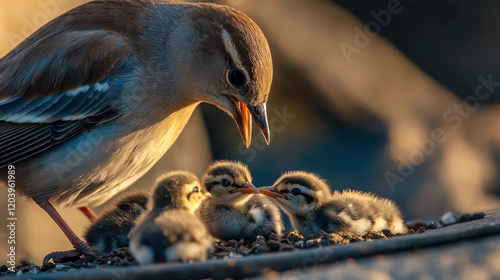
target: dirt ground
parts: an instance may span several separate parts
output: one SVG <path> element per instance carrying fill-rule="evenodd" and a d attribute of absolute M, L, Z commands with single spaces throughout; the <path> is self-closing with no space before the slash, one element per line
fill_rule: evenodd
<path fill-rule="evenodd" d="M 375 232 L 371 232 L 363 236 L 345 232 L 331 233 L 320 232 L 309 236 L 303 236 L 295 231 L 287 231 L 280 239 L 276 235 L 265 238 L 259 235 L 255 241 L 233 240 L 226 242 L 215 242 L 212 250 L 209 255 L 209 259 L 245 257 L 249 255 L 316 248 L 333 245 L 348 244 L 356 242 L 362 242 L 390 238 L 394 236 L 389 231 Z M 83 269 L 93 269 L 110 267 L 133 266 L 138 264 L 128 251 L 128 248 L 119 248 L 107 256 L 101 257 L 94 257 L 90 256 L 82 257 L 77 260 L 70 260 L 59 263 L 48 262 L 40 266 L 30 262 L 25 262 L 18 266 L 15 273 L 18 275 L 27 273 L 32 274 L 54 272 L 73 271 Z M 482 213 L 467 214 L 461 215 L 451 212 L 447 212 L 439 221 L 424 222 L 418 221 L 406 224 L 408 231 L 406 234 L 397 234 L 402 235 L 418 234 L 423 232 L 458 223 L 470 221 L 483 218 L 486 214 Z M 15 274 L 7 270 L 7 265 L 0 266 L 0 276 Z"/>

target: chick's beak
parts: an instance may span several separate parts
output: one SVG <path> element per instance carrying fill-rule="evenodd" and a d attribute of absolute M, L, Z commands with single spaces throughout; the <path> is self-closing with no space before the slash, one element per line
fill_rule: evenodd
<path fill-rule="evenodd" d="M 234 97 L 230 97 L 231 101 L 235 104 L 235 110 L 233 113 L 233 117 L 236 122 L 242 138 L 244 143 L 247 148 L 250 146 L 251 142 L 252 127 L 251 114 L 261 131 L 265 139 L 268 146 L 270 142 L 270 135 L 267 116 L 267 111 L 265 102 L 259 106 L 250 106 L 250 108 L 243 102 Z"/>
<path fill-rule="evenodd" d="M 239 188 L 238 188 L 231 191 L 229 192 L 232 193 L 238 192 L 242 194 L 257 194 L 259 193 L 259 189 L 254 186 L 253 184 L 246 182 Z"/>
<path fill-rule="evenodd" d="M 262 187 L 258 188 L 259 192 L 260 193 L 269 197 L 274 198 L 272 199 L 278 198 L 287 199 L 287 197 L 280 193 L 279 192 L 276 187 L 270 186 L 266 187 Z"/>
<path fill-rule="evenodd" d="M 211 193 L 207 192 L 208 193 L 204 193 L 202 197 L 202 200 L 211 199 L 212 199 L 212 197 Z"/>

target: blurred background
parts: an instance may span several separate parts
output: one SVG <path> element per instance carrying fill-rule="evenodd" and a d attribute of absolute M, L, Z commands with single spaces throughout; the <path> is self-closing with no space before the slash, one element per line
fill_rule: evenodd
<path fill-rule="evenodd" d="M 336 191 L 348 188 L 372 192 L 396 201 L 407 219 L 439 217 L 445 210 L 478 211 L 499 207 L 500 123 L 500 57 L 496 54 L 500 46 L 500 21 L 497 14 L 500 2 L 491 0 L 478 2 L 467 1 L 325 0 L 229 0 L 215 2 L 232 6 L 248 14 L 263 30 L 269 41 L 273 55 L 275 76 L 268 106 L 272 141 L 269 147 L 255 129 L 251 148 L 245 150 L 233 120 L 215 107 L 203 104 L 196 112 L 175 144 L 158 164 L 131 188 L 148 188 L 160 173 L 174 169 L 188 169 L 200 175 L 212 159 L 240 160 L 250 166 L 256 186 L 269 185 L 284 171 L 297 169 L 315 172 L 322 175 Z M 81 0 L 0 0 L 0 58 L 6 54 L 26 37 L 54 17 L 87 1 Z M 52 251 L 70 249 L 71 245 L 49 217 L 35 204 L 18 196 L 17 259 L 29 259 L 39 264 L 44 255 Z M 88 223 L 87 219 L 75 209 L 58 209 L 76 233 L 81 235 Z M 7 231 L 0 231 L 0 251 L 5 252 Z M 6 199 L 1 199 L 0 204 L 0 219 L 6 220 Z M 0 188 L 0 197 L 6 197 L 6 188 Z M 0 254 L 0 261 L 5 260 L 5 254 Z"/>

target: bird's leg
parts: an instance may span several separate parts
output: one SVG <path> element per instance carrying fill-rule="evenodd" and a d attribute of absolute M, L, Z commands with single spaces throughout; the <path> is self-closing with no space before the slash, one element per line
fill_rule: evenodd
<path fill-rule="evenodd" d="M 84 215 L 92 222 L 96 221 L 98 217 L 97 216 L 89 207 L 85 206 L 83 207 L 77 208 L 84 213 Z"/>
<path fill-rule="evenodd" d="M 64 258 L 73 258 L 78 257 L 83 254 L 86 255 L 90 255 L 94 256 L 105 255 L 105 254 L 101 252 L 90 247 L 75 234 L 63 219 L 52 205 L 48 202 L 44 203 L 38 203 L 38 204 L 56 223 L 61 229 L 69 240 L 76 250 L 74 250 L 63 252 L 54 252 L 49 254 L 44 258 L 43 263 L 45 263 L 52 259 L 56 262 Z"/>

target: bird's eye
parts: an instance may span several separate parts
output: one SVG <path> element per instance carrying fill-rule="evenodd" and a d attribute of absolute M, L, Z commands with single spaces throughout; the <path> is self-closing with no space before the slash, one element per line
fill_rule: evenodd
<path fill-rule="evenodd" d="M 293 189 L 292 189 L 291 193 L 296 196 L 301 194 L 301 190 L 299 188 L 295 188 Z"/>
<path fill-rule="evenodd" d="M 225 178 L 221 180 L 221 184 L 223 187 L 227 187 L 231 185 L 231 181 Z"/>
<path fill-rule="evenodd" d="M 236 68 L 232 68 L 229 72 L 228 75 L 228 79 L 230 83 L 234 86 L 238 88 L 243 88 L 246 84 L 246 77 L 244 73 L 241 69 Z"/>
<path fill-rule="evenodd" d="M 193 191 L 194 193 L 198 193 L 199 192 L 199 188 L 198 187 L 194 187 Z"/>

